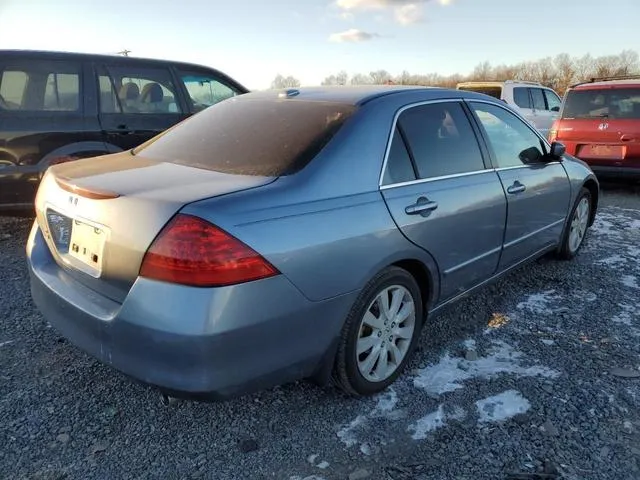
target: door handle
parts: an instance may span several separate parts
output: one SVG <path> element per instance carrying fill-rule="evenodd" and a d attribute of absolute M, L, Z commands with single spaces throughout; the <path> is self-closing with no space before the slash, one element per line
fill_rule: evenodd
<path fill-rule="evenodd" d="M 420 197 L 415 204 L 407 206 L 405 209 L 405 213 L 408 215 L 412 215 L 421 214 L 434 210 L 438 208 L 438 202 L 430 201 L 425 197 Z"/>
<path fill-rule="evenodd" d="M 507 192 L 510 194 L 515 194 L 520 193 L 525 191 L 526 189 L 525 185 L 521 184 L 519 181 L 515 181 L 512 185 L 507 188 Z"/>
<path fill-rule="evenodd" d="M 629 142 L 634 140 L 635 139 L 631 136 L 626 134 L 621 136 L 620 140 L 624 142 Z"/>
<path fill-rule="evenodd" d="M 127 135 L 133 133 L 133 131 L 128 128 L 127 125 L 123 124 L 120 124 L 116 126 L 116 133 L 122 135 Z"/>

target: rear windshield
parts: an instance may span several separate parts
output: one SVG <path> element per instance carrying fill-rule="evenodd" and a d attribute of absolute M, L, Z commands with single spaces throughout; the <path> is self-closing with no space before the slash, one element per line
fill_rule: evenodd
<path fill-rule="evenodd" d="M 289 99 L 248 99 L 239 97 L 220 102 L 195 115 L 134 150 L 134 154 L 161 161 L 232 174 L 263 176 L 282 176 L 297 172 L 314 158 L 355 110 L 355 106 L 347 104 Z"/>
<path fill-rule="evenodd" d="M 460 86 L 457 90 L 470 91 L 485 94 L 491 96 L 495 98 L 500 99 L 502 94 L 502 87 L 496 86 Z"/>
<path fill-rule="evenodd" d="M 607 89 L 598 89 L 570 90 L 567 94 L 562 114 L 562 118 L 600 118 L 623 119 L 640 119 L 640 88 L 611 88 Z"/>

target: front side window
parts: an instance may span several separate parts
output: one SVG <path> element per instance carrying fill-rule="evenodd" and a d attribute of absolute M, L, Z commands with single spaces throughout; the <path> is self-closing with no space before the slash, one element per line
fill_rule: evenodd
<path fill-rule="evenodd" d="M 80 71 L 79 65 L 65 62 L 37 61 L 33 60 L 23 65 L 0 67 L 0 110 L 32 112 L 78 112 L 81 106 Z"/>
<path fill-rule="evenodd" d="M 177 114 L 181 112 L 177 98 L 175 85 L 173 83 L 169 70 L 160 68 L 109 67 L 101 70 L 99 77 L 100 99 L 100 109 L 102 113 L 147 114 Z"/>
<path fill-rule="evenodd" d="M 567 119 L 590 118 L 625 119 L 631 119 L 636 120 L 640 119 L 640 88 L 612 88 L 608 89 L 596 89 L 570 90 L 567 94 L 562 116 Z"/>
<path fill-rule="evenodd" d="M 497 168 L 513 167 L 534 164 L 542 161 L 546 151 L 542 141 L 525 123 L 512 113 L 495 105 L 473 102 L 472 107 L 485 131 L 488 141 L 493 153 Z"/>
<path fill-rule="evenodd" d="M 178 73 L 189 95 L 189 101 L 190 101 L 194 112 L 198 112 L 210 106 L 239 94 L 237 90 L 227 85 L 220 80 L 212 76 L 199 73 L 186 71 L 179 71 Z"/>
<path fill-rule="evenodd" d="M 472 172 L 484 169 L 482 154 L 472 127 L 460 103 L 456 102 L 429 104 L 410 108 L 401 114 L 398 120 L 399 126 L 405 135 L 409 150 L 414 159 L 418 175 L 422 179 L 439 177 L 448 175 Z"/>

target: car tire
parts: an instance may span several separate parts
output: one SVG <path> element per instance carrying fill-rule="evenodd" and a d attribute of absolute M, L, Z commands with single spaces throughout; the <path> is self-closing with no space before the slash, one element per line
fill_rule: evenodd
<path fill-rule="evenodd" d="M 333 378 L 340 389 L 352 396 L 361 396 L 374 394 L 383 390 L 393 383 L 403 370 L 413 354 L 420 336 L 423 320 L 423 303 L 419 287 L 414 277 L 407 271 L 393 265 L 378 273 L 365 287 L 354 304 L 343 326 L 334 364 Z"/>
<path fill-rule="evenodd" d="M 563 260 L 570 260 L 574 258 L 582 246 L 588 230 L 591 213 L 592 204 L 591 193 L 587 188 L 583 187 L 580 192 L 574 204 L 566 224 L 561 243 L 557 252 L 557 257 Z M 578 238 L 574 237 L 578 234 Z"/>

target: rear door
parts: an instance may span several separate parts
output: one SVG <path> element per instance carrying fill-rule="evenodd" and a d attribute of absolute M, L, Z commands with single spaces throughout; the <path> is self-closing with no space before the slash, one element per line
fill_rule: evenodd
<path fill-rule="evenodd" d="M 550 130 L 554 122 L 559 116 L 559 109 L 561 102 L 560 98 L 551 90 L 547 88 L 541 88 L 531 87 L 530 92 L 533 104 L 536 128 L 543 136 L 547 137 Z"/>
<path fill-rule="evenodd" d="M 441 280 L 440 300 L 444 301 L 492 276 L 497 268 L 501 250 L 506 216 L 506 200 L 498 175 L 492 170 L 486 168 L 481 147 L 461 101 L 448 101 L 414 106 L 404 111 L 399 117 L 390 146 L 381 186 L 381 192 L 396 223 L 407 238 L 430 253 L 437 262 Z"/>
<path fill-rule="evenodd" d="M 507 197 L 508 211 L 503 251 L 500 263 L 500 270 L 508 268 L 534 255 L 542 250 L 558 243 L 570 203 L 570 184 L 566 173 L 561 163 L 557 161 L 548 161 L 545 156 L 547 147 L 542 138 L 515 114 L 500 106 L 478 101 L 470 101 L 470 106 L 475 113 L 491 151 L 492 160 Z"/>
<path fill-rule="evenodd" d="M 180 94 L 169 67 L 150 66 L 144 63 L 139 64 L 128 62 L 124 63 L 103 64 L 97 66 L 100 111 L 99 116 L 105 142 L 125 150 L 133 148 L 186 118 L 188 114 L 187 108 Z"/>
<path fill-rule="evenodd" d="M 594 166 L 640 168 L 640 87 L 612 88 L 599 87 L 575 89 L 568 92 L 562 111 L 562 117 L 559 123 L 556 139 L 567 145 L 567 151 Z"/>
<path fill-rule="evenodd" d="M 528 121 L 537 128 L 537 123 L 536 113 L 533 107 L 533 100 L 530 92 L 530 88 L 517 86 L 513 88 L 513 99 L 514 103 L 518 108 L 519 113 Z"/>

